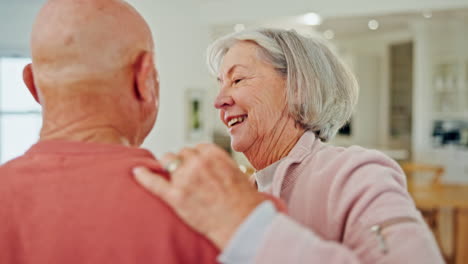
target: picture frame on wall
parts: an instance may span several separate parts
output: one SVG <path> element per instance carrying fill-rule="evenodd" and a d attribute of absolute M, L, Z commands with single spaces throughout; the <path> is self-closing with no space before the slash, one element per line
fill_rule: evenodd
<path fill-rule="evenodd" d="M 186 111 L 185 117 L 186 121 L 185 124 L 186 140 L 190 142 L 195 142 L 204 139 L 206 136 L 207 131 L 206 116 L 206 91 L 199 89 L 187 89 L 185 92 L 185 105 Z"/>

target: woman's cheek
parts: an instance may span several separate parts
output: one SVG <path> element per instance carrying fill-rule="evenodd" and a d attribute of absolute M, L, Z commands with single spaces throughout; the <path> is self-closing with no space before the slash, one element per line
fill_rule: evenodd
<path fill-rule="evenodd" d="M 224 120 L 224 111 L 223 110 L 219 110 L 219 113 L 218 111 L 220 121 L 223 122 Z"/>

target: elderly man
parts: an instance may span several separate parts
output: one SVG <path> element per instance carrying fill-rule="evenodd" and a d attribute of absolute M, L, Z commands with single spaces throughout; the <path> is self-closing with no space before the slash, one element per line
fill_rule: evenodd
<path fill-rule="evenodd" d="M 217 252 L 213 245 L 183 224 L 167 206 L 139 188 L 131 176 L 131 169 L 141 164 L 161 171 L 151 153 L 146 150 L 138 148 L 153 126 L 158 110 L 159 88 L 158 75 L 153 63 L 153 43 L 149 27 L 138 13 L 124 2 L 117 0 L 49 0 L 39 14 L 33 29 L 31 44 L 33 63 L 24 69 L 24 80 L 32 95 L 43 107 L 43 125 L 39 142 L 22 156 L 0 167 L 0 263 L 210 263 L 215 262 Z"/>

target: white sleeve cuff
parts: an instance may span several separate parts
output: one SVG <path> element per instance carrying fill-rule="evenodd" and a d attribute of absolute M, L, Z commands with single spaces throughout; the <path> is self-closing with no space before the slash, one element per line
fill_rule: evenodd
<path fill-rule="evenodd" d="M 268 227 L 273 221 L 274 218 L 278 213 L 274 205 L 271 201 L 265 201 L 256 207 L 236 231 L 234 235 L 229 241 L 227 246 L 218 258 L 218 262 L 225 264 L 235 264 L 240 263 L 244 264 L 253 263 L 258 250 L 265 236 L 266 231 Z"/>

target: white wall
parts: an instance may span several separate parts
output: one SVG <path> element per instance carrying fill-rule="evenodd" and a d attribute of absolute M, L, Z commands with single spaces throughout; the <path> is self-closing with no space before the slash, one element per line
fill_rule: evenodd
<path fill-rule="evenodd" d="M 8 55 L 29 56 L 29 37 L 34 19 L 40 7 L 42 1 L 36 1 L 32 2 L 27 5 L 19 3 L 15 1 L 2 1 L 0 3 L 0 55 Z"/>
<path fill-rule="evenodd" d="M 391 149 L 392 147 L 389 130 L 389 110 L 390 106 L 389 102 L 390 98 L 389 93 L 389 46 L 393 44 L 411 41 L 412 37 L 409 31 L 405 30 L 373 34 L 356 37 L 335 40 L 339 48 L 340 53 L 351 67 L 356 75 L 360 88 L 360 97 L 352 121 L 352 135 L 350 138 L 340 137 L 336 138 L 333 143 L 344 145 L 357 144 L 373 148 L 386 149 Z"/>
<path fill-rule="evenodd" d="M 161 91 L 160 109 L 158 119 L 155 127 L 143 145 L 150 149 L 158 156 L 168 151 L 177 151 L 189 142 L 185 138 L 185 115 L 184 94 L 186 89 L 210 89 L 210 78 L 205 63 L 204 55 L 209 42 L 208 26 L 202 23 L 199 16 L 198 7 L 193 1 L 185 1 L 177 0 L 167 1 L 163 0 L 153 1 L 129 0 L 145 18 L 149 24 L 154 34 L 156 49 L 156 63 L 160 73 Z M 207 136 L 211 136 L 209 132 L 212 126 L 210 122 Z M 212 105 L 207 98 L 208 110 Z M 209 140 L 209 137 L 205 137 L 205 141 Z"/>
<path fill-rule="evenodd" d="M 357 53 L 354 65 L 356 77 L 357 77 L 360 89 L 359 95 L 359 99 L 352 122 L 353 143 L 356 144 L 372 147 L 378 147 L 380 145 L 378 134 L 378 129 L 383 123 L 380 115 L 380 111 L 376 111 L 381 106 L 380 95 L 382 86 L 380 85 L 380 81 L 382 78 L 381 65 L 382 67 L 382 56 L 366 54 L 362 54 Z"/>

